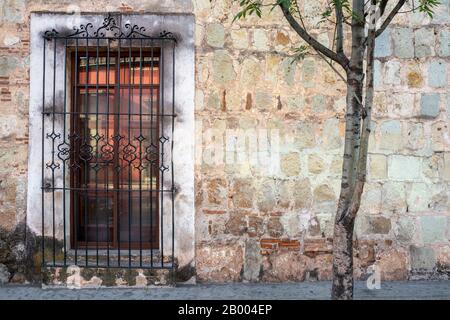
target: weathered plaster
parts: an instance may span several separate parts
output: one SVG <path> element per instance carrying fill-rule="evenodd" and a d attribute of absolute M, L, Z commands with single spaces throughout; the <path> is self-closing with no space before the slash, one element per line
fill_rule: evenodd
<path fill-rule="evenodd" d="M 175 111 L 177 115 L 174 133 L 174 152 L 177 156 L 173 158 L 175 183 L 177 190 L 175 197 L 175 255 L 180 267 L 194 262 L 194 143 L 194 44 L 194 17 L 190 15 L 167 15 L 147 14 L 143 15 L 123 14 L 121 18 L 123 28 L 126 22 L 143 26 L 156 35 L 163 30 L 169 30 L 174 33 L 178 40 L 175 52 L 175 62 L 177 66 L 175 70 Z M 41 185 L 42 153 L 41 148 L 42 124 L 43 42 L 42 36 L 45 31 L 54 29 L 66 33 L 67 14 L 33 13 L 31 17 L 31 38 L 30 99 L 29 124 L 30 128 L 28 178 L 27 224 L 36 234 L 42 234 L 42 200 Z M 60 40 L 56 53 L 57 72 L 55 85 L 56 95 L 56 108 L 63 108 L 64 74 L 64 46 Z M 53 43 L 47 43 L 45 82 L 45 109 L 53 107 L 53 53 Z M 172 252 L 172 218 L 170 197 L 166 197 L 164 214 L 164 238 L 161 239 L 165 252 Z M 44 192 L 45 211 L 44 232 L 46 236 L 52 236 L 53 229 L 52 204 L 52 192 Z M 56 192 L 56 216 L 55 220 L 56 238 L 62 241 L 63 235 L 62 196 L 61 192 Z M 168 72 L 169 76 L 164 78 L 166 106 L 172 106 L 173 76 Z M 105 16 L 89 14 L 79 17 L 79 24 L 91 23 L 95 26 L 101 26 Z M 51 161 L 50 141 L 46 141 L 44 165 Z M 62 170 L 56 170 L 55 186 L 62 187 Z M 165 70 L 172 70 L 172 59 L 164 59 Z M 51 127 L 51 117 L 45 116 L 46 135 Z M 50 170 L 45 170 L 44 184 L 51 180 Z M 171 46 L 166 46 L 164 56 L 171 57 Z M 56 131 L 62 132 L 62 121 L 56 121 Z M 165 178 L 165 189 L 171 189 L 171 180 Z M 164 134 L 170 138 L 169 126 L 166 127 Z M 69 239 L 70 235 L 69 224 L 67 224 L 66 232 Z M 166 165 L 171 154 L 166 152 Z M 67 215 L 66 221 L 71 221 Z"/>

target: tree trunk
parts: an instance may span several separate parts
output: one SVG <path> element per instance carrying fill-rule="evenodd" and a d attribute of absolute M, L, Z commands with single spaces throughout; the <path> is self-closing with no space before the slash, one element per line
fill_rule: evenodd
<path fill-rule="evenodd" d="M 347 300 L 353 299 L 353 234 L 354 224 L 347 224 L 341 221 L 336 223 L 334 226 L 333 251 L 333 272 L 332 299 Z"/>
<path fill-rule="evenodd" d="M 351 57 L 347 73 L 347 93 L 346 124 L 344 154 L 341 183 L 341 188 L 334 228 L 333 247 L 333 272 L 332 299 L 347 300 L 353 298 L 353 234 L 356 215 L 359 205 L 364 183 L 360 183 L 359 167 L 361 152 L 361 122 L 363 114 L 364 69 L 365 37 L 364 4 L 364 0 L 352 0 L 353 13 L 352 22 L 352 46 Z"/>
<path fill-rule="evenodd" d="M 352 259 L 353 246 L 352 242 L 356 213 L 359 208 L 359 199 L 354 197 L 357 185 L 358 171 L 358 162 L 360 154 L 362 95 L 363 87 L 363 73 L 361 68 L 355 68 L 353 72 L 349 73 L 348 72 L 346 127 L 343 168 L 342 171 L 341 190 L 336 217 L 335 218 L 333 244 L 333 278 L 332 299 L 353 299 L 353 257 Z"/>

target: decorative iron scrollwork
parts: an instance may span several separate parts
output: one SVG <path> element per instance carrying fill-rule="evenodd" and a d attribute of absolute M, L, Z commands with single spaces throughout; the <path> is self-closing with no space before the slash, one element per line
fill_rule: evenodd
<path fill-rule="evenodd" d="M 146 34 L 146 28 L 141 26 L 126 23 L 123 30 L 120 25 L 116 20 L 116 18 L 109 13 L 107 17 L 103 21 L 102 25 L 96 29 L 92 23 L 83 24 L 78 27 L 73 27 L 73 32 L 66 35 L 62 35 L 54 29 L 45 32 L 43 37 L 50 41 L 53 38 L 63 38 L 67 39 L 74 38 L 99 39 L 113 38 L 114 39 L 150 39 L 159 40 L 157 39 L 165 40 L 165 39 L 177 42 L 175 35 L 171 32 L 165 30 L 159 31 L 159 36 Z"/>

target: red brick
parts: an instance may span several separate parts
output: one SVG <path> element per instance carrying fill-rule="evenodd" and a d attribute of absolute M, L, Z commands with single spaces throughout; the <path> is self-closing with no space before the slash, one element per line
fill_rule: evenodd
<path fill-rule="evenodd" d="M 224 214 L 227 212 L 224 210 L 214 210 L 204 209 L 203 212 L 205 214 L 215 215 L 220 214 Z"/>

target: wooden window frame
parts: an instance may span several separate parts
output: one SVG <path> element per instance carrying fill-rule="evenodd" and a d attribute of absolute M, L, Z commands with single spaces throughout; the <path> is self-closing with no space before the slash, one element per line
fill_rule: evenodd
<path fill-rule="evenodd" d="M 121 191 L 92 190 L 84 191 L 73 191 L 79 187 L 71 169 L 70 171 L 70 226 L 71 234 L 70 239 L 71 247 L 79 249 L 124 250 L 130 248 L 128 241 L 119 241 L 118 237 L 120 233 L 118 225 L 118 212 L 120 207 L 119 194 L 125 194 L 129 192 L 128 188 Z M 81 192 L 91 193 L 95 195 L 106 194 L 110 193 L 113 197 L 113 220 L 111 242 L 81 241 L 75 238 L 78 237 L 76 230 L 78 226 L 83 226 L 76 219 L 74 206 L 76 197 L 80 198 L 84 195 L 74 195 Z M 86 84 L 76 83 L 76 64 L 76 59 L 80 60 L 87 52 L 89 57 L 107 58 L 106 48 L 102 48 L 103 50 L 98 52 L 94 49 L 82 50 L 78 49 L 78 56 L 72 51 L 70 55 L 71 75 L 70 84 L 71 96 L 70 107 L 71 105 L 70 127 L 70 134 L 81 132 L 80 127 L 81 101 L 74 96 L 82 97 L 80 89 L 86 89 Z M 120 53 L 120 59 L 132 57 L 140 57 L 141 55 L 139 48 L 132 48 L 130 53 L 129 48 L 123 48 L 120 50 L 109 50 L 109 58 L 115 58 L 117 62 L 115 69 L 115 83 L 107 85 L 105 84 L 98 85 L 98 89 L 110 90 L 114 95 L 113 111 L 114 135 L 120 132 L 116 129 L 117 122 L 117 118 L 126 114 L 118 115 L 121 111 L 117 109 L 120 103 L 119 99 L 120 95 L 117 95 L 118 90 L 126 87 L 130 88 L 139 89 L 139 84 L 119 84 L 120 68 L 124 65 L 128 67 L 127 63 L 121 63 L 119 59 L 119 51 Z M 149 242 L 142 242 L 142 247 L 138 241 L 132 241 L 131 245 L 131 249 L 135 250 L 140 249 L 158 249 L 160 244 L 160 191 L 160 174 L 159 169 L 161 152 L 159 143 L 156 143 L 158 158 L 153 166 L 156 168 L 156 189 L 152 192 L 153 204 L 156 214 L 156 221 L 152 221 L 151 228 L 152 237 Z M 152 100 L 153 90 L 157 89 L 157 97 L 155 118 L 157 136 L 157 140 L 161 134 L 160 122 L 163 120 L 160 115 L 161 111 L 161 83 L 163 80 L 163 75 L 159 71 L 159 84 L 143 84 L 142 89 L 150 89 L 150 96 Z M 142 57 L 161 58 L 161 48 L 142 49 Z M 120 175 L 116 170 L 112 170 L 114 178 L 114 189 L 120 188 Z M 119 155 L 114 151 L 114 165 L 119 163 Z M 147 196 L 149 190 L 142 190 L 141 199 Z M 79 148 L 75 146 L 75 152 L 78 156 L 79 152 Z M 71 153 L 70 164 L 72 165 L 74 156 Z M 117 142 L 114 140 L 114 150 L 117 150 Z M 81 167 L 78 174 L 85 170 Z M 97 84 L 93 84 L 93 88 L 97 89 Z M 84 214 L 79 207 L 79 213 Z M 132 190 L 133 194 L 138 191 Z M 110 226 L 108 222 L 106 229 Z M 86 233 L 84 237 L 89 237 Z"/>

